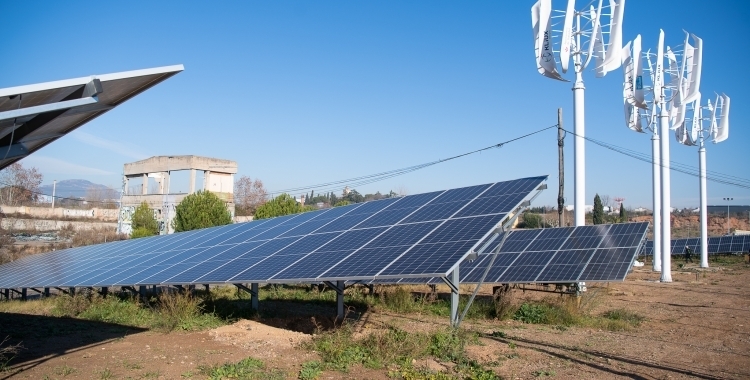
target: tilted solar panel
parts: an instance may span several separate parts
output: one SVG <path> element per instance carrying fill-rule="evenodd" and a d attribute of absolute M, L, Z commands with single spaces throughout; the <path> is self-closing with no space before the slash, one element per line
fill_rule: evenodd
<path fill-rule="evenodd" d="M 485 247 L 476 260 L 462 263 L 459 270 L 461 283 L 477 283 L 481 281 L 493 255 L 495 259 L 485 278 L 483 283 L 562 283 L 623 281 L 644 241 L 649 223 L 624 223 L 619 224 L 541 229 L 521 229 L 508 231 L 506 240 L 499 249 L 502 239 L 498 237 Z M 389 283 L 439 283 L 443 281 L 438 278 L 420 279 L 404 278 Z M 380 280 L 382 284 L 388 280 Z"/>
<path fill-rule="evenodd" d="M 434 277 L 445 276 L 504 220 L 509 212 L 514 210 L 547 179 L 542 176 L 356 204 L 269 219 L 186 232 L 69 249 L 31 256 L 0 266 L 0 288 L 39 287 L 95 287 L 135 285 L 274 282 L 281 283 L 413 277 Z"/>
<path fill-rule="evenodd" d="M 707 240 L 707 254 L 734 253 L 748 252 L 750 249 L 750 235 L 732 235 L 730 236 L 709 237 Z M 671 255 L 680 255 L 684 254 L 686 245 L 695 253 L 700 254 L 701 250 L 700 243 L 700 238 L 682 238 L 671 240 Z M 653 241 L 649 239 L 640 254 L 648 256 L 653 255 Z"/>

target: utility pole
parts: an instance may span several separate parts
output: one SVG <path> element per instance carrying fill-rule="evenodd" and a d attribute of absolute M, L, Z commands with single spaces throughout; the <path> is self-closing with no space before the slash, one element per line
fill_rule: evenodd
<path fill-rule="evenodd" d="M 53 180 L 53 188 L 52 197 L 51 208 L 54 209 L 55 202 L 56 186 L 56 180 Z"/>
<path fill-rule="evenodd" d="M 562 108 L 558 108 L 558 156 L 559 178 L 558 207 L 558 226 L 563 228 L 563 219 L 564 197 L 564 159 L 563 155 L 564 141 L 564 136 L 562 114 Z"/>

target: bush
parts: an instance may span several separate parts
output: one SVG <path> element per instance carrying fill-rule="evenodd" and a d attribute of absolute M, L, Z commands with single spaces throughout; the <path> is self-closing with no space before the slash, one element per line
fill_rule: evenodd
<path fill-rule="evenodd" d="M 146 202 L 142 202 L 136 209 L 132 218 L 132 229 L 131 238 L 136 238 L 157 235 L 159 232 L 159 228 L 158 223 L 154 217 L 153 212 Z"/>
<path fill-rule="evenodd" d="M 288 194 L 284 193 L 265 203 L 256 208 L 254 218 L 255 220 L 275 217 L 299 213 L 310 210 L 315 208 L 303 206 Z"/>
<path fill-rule="evenodd" d="M 229 224 L 232 222 L 231 216 L 224 202 L 216 195 L 208 191 L 199 191 L 185 197 L 176 208 L 175 216 L 173 220 L 173 225 L 175 232 L 180 232 Z"/>

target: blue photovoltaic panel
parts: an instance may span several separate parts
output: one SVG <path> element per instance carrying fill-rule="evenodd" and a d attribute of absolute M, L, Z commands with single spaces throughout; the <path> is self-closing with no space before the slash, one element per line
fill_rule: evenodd
<path fill-rule="evenodd" d="M 480 281 L 493 256 L 496 258 L 483 282 L 488 283 L 569 283 L 588 281 L 622 281 L 630 270 L 639 248 L 643 245 L 649 223 L 624 223 L 619 224 L 527 230 L 523 229 L 509 231 L 499 254 L 487 253 L 496 251 L 502 239 L 501 235 L 487 245 L 476 260 L 464 262 L 459 267 L 460 282 L 465 283 L 476 283 Z M 396 281 L 400 283 L 436 283 L 435 279 L 405 279 Z"/>
<path fill-rule="evenodd" d="M 730 236 L 710 237 L 706 240 L 708 241 L 707 250 L 708 254 L 737 253 L 741 253 L 750 251 L 750 235 L 734 235 Z M 681 239 L 673 239 L 671 242 L 671 255 L 680 255 L 684 254 L 686 245 L 696 254 L 700 254 L 701 250 L 700 243 L 700 238 L 686 238 Z M 653 240 L 647 241 L 641 254 L 649 256 L 653 254 Z"/>
<path fill-rule="evenodd" d="M 168 235 L 129 240 L 57 251 L 28 257 L 0 266 L 0 288 L 29 287 L 143 285 L 162 284 L 279 282 L 346 280 L 374 280 L 380 278 L 445 276 L 467 255 L 492 234 L 501 221 L 544 182 L 546 176 L 523 179 L 381 200 L 244 223 Z"/>

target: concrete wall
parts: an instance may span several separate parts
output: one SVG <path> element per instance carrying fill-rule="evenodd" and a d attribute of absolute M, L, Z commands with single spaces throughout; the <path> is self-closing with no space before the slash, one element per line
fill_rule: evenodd
<path fill-rule="evenodd" d="M 89 222 L 67 221 L 55 220 L 27 219 L 3 218 L 0 223 L 3 229 L 16 231 L 23 230 L 35 230 L 40 232 L 49 231 L 58 231 L 69 226 L 72 226 L 74 230 L 90 230 L 94 229 L 107 228 L 115 231 L 117 227 L 117 222 Z"/>
<path fill-rule="evenodd" d="M 10 206 L 4 205 L 0 205 L 0 212 L 7 214 L 15 214 L 15 213 L 27 215 L 32 218 L 49 219 L 80 218 L 93 219 L 105 221 L 117 221 L 119 209 L 103 209 L 99 208 L 85 209 L 69 209 L 57 207 L 53 209 L 49 207 Z"/>

